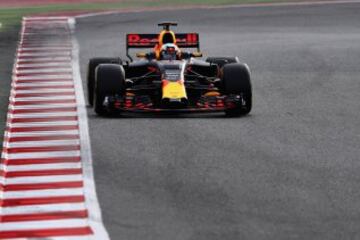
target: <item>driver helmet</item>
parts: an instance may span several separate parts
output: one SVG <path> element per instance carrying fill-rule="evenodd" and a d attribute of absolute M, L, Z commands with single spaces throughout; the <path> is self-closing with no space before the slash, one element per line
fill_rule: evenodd
<path fill-rule="evenodd" d="M 178 47 L 175 44 L 171 43 L 167 43 L 162 46 L 160 52 L 160 59 L 163 60 L 176 60 L 178 57 L 180 53 L 180 51 Z"/>

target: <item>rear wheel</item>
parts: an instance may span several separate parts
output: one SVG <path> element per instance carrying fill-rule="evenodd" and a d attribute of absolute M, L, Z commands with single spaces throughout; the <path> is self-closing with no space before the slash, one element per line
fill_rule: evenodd
<path fill-rule="evenodd" d="M 225 65 L 231 63 L 238 63 L 240 62 L 238 58 L 239 57 L 208 57 L 206 60 L 206 62 L 212 63 L 217 65 L 221 68 Z"/>
<path fill-rule="evenodd" d="M 104 101 L 106 96 L 117 95 L 123 95 L 125 91 L 125 77 L 124 70 L 122 65 L 112 64 L 100 64 L 96 69 L 95 75 L 94 98 L 94 108 L 95 112 L 99 115 L 106 115 L 110 114 L 109 109 L 104 106 Z"/>
<path fill-rule="evenodd" d="M 122 64 L 122 60 L 119 58 L 94 58 L 90 59 L 88 64 L 87 79 L 88 100 L 89 105 L 93 107 L 94 97 L 95 75 L 95 71 L 97 66 L 101 64 L 111 63 L 116 64 Z"/>
<path fill-rule="evenodd" d="M 227 116 L 238 116 L 247 114 L 251 111 L 252 107 L 252 89 L 250 75 L 250 70 L 246 64 L 236 63 L 232 63 L 224 66 L 223 69 L 222 84 L 224 93 L 229 96 L 233 95 L 242 97 L 241 103 L 233 107 L 229 108 L 225 110 Z"/>

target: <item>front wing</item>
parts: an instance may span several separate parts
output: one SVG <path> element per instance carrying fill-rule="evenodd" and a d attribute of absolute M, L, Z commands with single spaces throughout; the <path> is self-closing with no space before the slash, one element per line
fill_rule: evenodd
<path fill-rule="evenodd" d="M 231 95 L 229 96 L 218 96 L 204 99 L 200 99 L 194 106 L 190 106 L 179 108 L 163 106 L 154 106 L 151 101 L 147 96 L 137 96 L 137 98 L 131 97 L 121 98 L 113 97 L 109 97 L 105 99 L 104 106 L 110 111 L 133 112 L 165 113 L 180 113 L 213 112 L 222 112 L 229 109 L 246 107 L 246 105 L 241 95 Z"/>

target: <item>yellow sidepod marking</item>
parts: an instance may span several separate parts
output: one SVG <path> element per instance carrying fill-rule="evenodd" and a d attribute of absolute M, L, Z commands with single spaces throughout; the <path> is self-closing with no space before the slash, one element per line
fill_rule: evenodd
<path fill-rule="evenodd" d="M 162 93 L 163 92 L 162 97 L 163 99 L 167 98 L 170 99 L 180 99 L 184 98 L 187 99 L 187 96 L 185 87 L 182 81 L 172 82 L 168 81 L 165 83 L 164 81 L 163 89 Z"/>

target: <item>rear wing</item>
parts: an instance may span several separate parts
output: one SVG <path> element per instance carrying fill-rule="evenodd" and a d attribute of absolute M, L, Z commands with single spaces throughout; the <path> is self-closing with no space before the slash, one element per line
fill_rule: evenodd
<path fill-rule="evenodd" d="M 131 59 L 132 59 L 129 55 L 129 49 L 144 48 L 153 48 L 158 44 L 159 34 L 142 34 L 132 33 L 126 35 L 126 50 L 127 56 Z M 176 39 L 176 43 L 178 47 L 183 48 L 197 48 L 198 51 L 200 51 L 199 34 L 197 33 L 176 33 L 175 35 Z"/>

